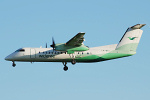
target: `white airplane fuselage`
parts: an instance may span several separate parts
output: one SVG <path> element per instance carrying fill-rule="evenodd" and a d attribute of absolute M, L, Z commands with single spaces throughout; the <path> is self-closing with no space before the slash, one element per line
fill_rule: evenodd
<path fill-rule="evenodd" d="M 110 45 L 97 47 L 89 48 L 89 50 L 80 52 L 75 52 L 72 54 L 67 54 L 67 52 L 60 51 L 56 51 L 51 48 L 21 48 L 17 50 L 13 53 L 6 57 L 5 59 L 11 61 L 17 61 L 34 62 L 71 62 L 73 58 L 74 59 L 78 62 L 98 62 L 99 60 L 93 58 L 93 57 L 86 59 L 87 55 L 88 56 L 96 55 L 100 57 L 101 56 L 112 51 L 116 49 L 117 44 L 113 44 L 115 45 Z"/>

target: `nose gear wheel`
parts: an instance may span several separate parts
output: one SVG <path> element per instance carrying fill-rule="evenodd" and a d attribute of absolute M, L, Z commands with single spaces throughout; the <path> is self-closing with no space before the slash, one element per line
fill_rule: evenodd
<path fill-rule="evenodd" d="M 16 65 L 14 61 L 13 62 L 12 66 L 15 67 Z"/>

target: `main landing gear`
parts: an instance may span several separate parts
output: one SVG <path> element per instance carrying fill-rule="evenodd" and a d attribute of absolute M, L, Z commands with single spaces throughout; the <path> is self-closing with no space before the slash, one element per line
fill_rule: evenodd
<path fill-rule="evenodd" d="M 70 62 L 74 65 L 75 63 L 76 65 L 75 56 L 73 53 L 72 55 L 71 58 L 72 56 L 72 61 Z"/>
<path fill-rule="evenodd" d="M 62 62 L 64 66 L 63 70 L 64 68 L 64 71 L 67 71 L 68 69 L 67 65 L 66 67 L 67 63 L 68 62 Z M 76 64 L 76 61 L 73 59 L 71 62 L 73 65 Z"/>
<path fill-rule="evenodd" d="M 67 62 L 63 62 L 64 68 L 63 67 L 64 71 L 67 71 L 68 69 L 67 65 L 66 67 Z"/>
<path fill-rule="evenodd" d="M 14 61 L 13 60 L 12 66 L 15 67 L 16 65 Z"/>
<path fill-rule="evenodd" d="M 74 65 L 76 64 L 76 63 L 75 59 L 74 59 L 70 62 Z"/>

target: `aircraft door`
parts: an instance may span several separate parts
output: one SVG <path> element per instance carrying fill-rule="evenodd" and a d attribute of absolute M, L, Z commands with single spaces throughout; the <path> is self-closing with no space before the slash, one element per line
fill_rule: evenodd
<path fill-rule="evenodd" d="M 35 49 L 30 49 L 30 58 L 35 58 L 36 57 L 36 53 Z"/>

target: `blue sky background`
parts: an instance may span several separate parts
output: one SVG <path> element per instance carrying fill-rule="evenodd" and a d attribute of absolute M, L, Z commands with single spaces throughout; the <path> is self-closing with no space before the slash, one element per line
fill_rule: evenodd
<path fill-rule="evenodd" d="M 150 30 L 150 15 L 149 11 L 150 7 L 150 0 L 102 0 L 52 0 L 1 0 L 0 3 L 0 44 L 1 48 L 0 61 L 0 100 L 150 100 L 150 71 L 149 54 L 150 48 L 149 44 Z M 4 58 L 9 54 L 21 47 L 38 47 L 42 46 L 45 47 L 45 43 L 51 44 L 51 38 L 54 37 L 57 43 L 63 43 L 67 41 L 79 32 L 86 32 L 84 44 L 90 47 L 100 46 L 119 43 L 118 42 L 128 27 L 139 23 L 144 23 L 148 25 L 142 28 L 144 32 L 137 50 L 137 54 L 131 57 L 124 58 L 103 62 L 86 64 L 78 63 L 75 65 L 68 64 L 69 70 L 64 73 L 62 63 L 32 63 L 34 64 L 23 62 L 24 63 L 16 62 L 17 66 L 13 69 L 12 62 L 5 61 Z"/>

